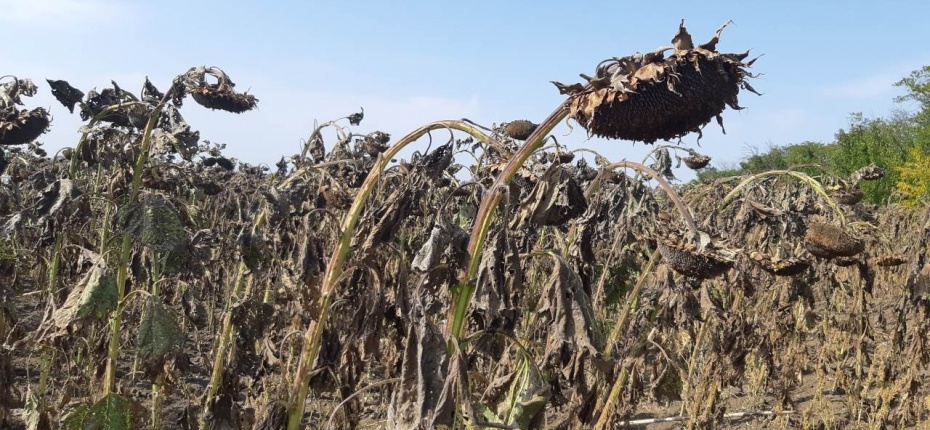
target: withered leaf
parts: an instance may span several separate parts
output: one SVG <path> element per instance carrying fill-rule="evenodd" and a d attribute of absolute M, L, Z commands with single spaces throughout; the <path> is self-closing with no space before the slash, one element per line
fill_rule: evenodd
<path fill-rule="evenodd" d="M 488 328 L 508 330 L 512 330 L 520 313 L 515 304 L 515 296 L 523 282 L 523 270 L 520 263 L 519 252 L 510 233 L 507 228 L 500 228 L 490 233 L 478 268 L 476 284 L 473 300 L 473 317 L 479 320 L 479 326 L 484 329 Z"/>
<path fill-rule="evenodd" d="M 694 48 L 693 42 L 691 36 L 687 31 L 684 25 L 684 20 L 682 20 L 680 24 L 679 30 L 677 34 L 673 37 L 672 42 L 674 46 L 677 53 L 683 51 L 690 50 Z"/>
<path fill-rule="evenodd" d="M 453 159 L 454 149 L 451 141 L 450 143 L 440 146 L 433 151 L 416 161 L 418 168 L 422 170 L 426 177 L 433 179 L 438 179 L 450 165 Z"/>
<path fill-rule="evenodd" d="M 307 152 L 310 158 L 313 163 L 320 163 L 325 159 L 326 151 L 323 139 L 321 133 L 316 129 L 317 125 L 315 124 L 315 130 L 309 139 L 306 145 L 307 147 Z"/>
<path fill-rule="evenodd" d="M 521 204 L 522 208 L 518 218 L 520 224 L 529 221 L 536 225 L 561 225 L 581 215 L 586 211 L 588 206 L 583 191 L 567 169 L 557 164 L 552 164 L 539 180 Z"/>
<path fill-rule="evenodd" d="M 453 262 L 457 261 L 461 253 L 456 251 L 461 251 L 469 238 L 463 229 L 457 225 L 443 221 L 435 224 L 431 230 L 430 236 L 417 253 L 413 260 L 412 265 L 412 269 L 422 272 L 427 272 L 440 263 L 443 254 L 447 254 Z M 451 244 L 454 249 L 450 249 Z"/>
<path fill-rule="evenodd" d="M 158 126 L 153 135 L 155 143 L 155 152 L 160 154 L 179 153 L 184 160 L 191 161 L 193 157 L 199 151 L 198 144 L 200 136 L 199 131 L 193 130 L 189 124 L 185 121 L 177 107 L 168 103 L 163 108 L 162 115 L 159 117 Z"/>
<path fill-rule="evenodd" d="M 770 207 L 751 199 L 747 199 L 746 201 L 749 206 L 753 209 L 753 211 L 763 219 L 771 217 L 779 217 L 783 215 L 785 211 Z"/>
<path fill-rule="evenodd" d="M 676 179 L 672 170 L 673 163 L 668 148 L 663 148 L 653 152 L 653 157 L 654 161 L 650 167 L 668 180 L 676 180 Z"/>
<path fill-rule="evenodd" d="M 734 22 L 732 20 L 728 20 L 717 29 L 714 35 L 711 40 L 706 43 L 699 46 L 702 49 L 713 52 L 716 50 L 716 45 L 719 41 L 723 30 L 730 24 Z"/>
<path fill-rule="evenodd" d="M 440 424 L 451 424 L 451 410 L 442 401 L 448 363 L 446 342 L 439 329 L 425 317 L 420 316 L 408 328 L 401 367 L 401 386 L 393 393 L 388 410 L 387 421 L 389 429 L 411 430 L 425 428 L 433 428 Z"/>
<path fill-rule="evenodd" d="M 315 234 L 309 234 L 304 236 L 298 247 L 294 261 L 296 268 L 301 279 L 308 285 L 315 285 L 318 278 L 322 275 L 325 270 L 326 263 L 324 259 L 325 254 L 323 240 Z M 303 223 L 309 232 L 311 224 L 309 216 L 305 216 Z"/>
<path fill-rule="evenodd" d="M 361 249 L 369 252 L 379 245 L 389 241 L 394 237 L 404 221 L 409 215 L 411 207 L 415 200 L 419 199 L 419 190 L 400 187 L 393 191 L 388 198 L 386 203 L 376 208 L 373 213 L 371 220 L 374 224 L 367 236 Z"/>
<path fill-rule="evenodd" d="M 90 260 L 92 264 L 91 268 L 81 281 L 73 287 L 63 304 L 53 313 L 51 319 L 38 331 L 44 334 L 54 327 L 53 336 L 66 332 L 71 325 L 85 318 L 105 319 L 116 306 L 118 301 L 115 280 L 104 259 L 98 254 L 88 251 L 84 251 L 86 258 Z"/>
<path fill-rule="evenodd" d="M 37 395 L 36 394 L 29 392 L 26 397 L 25 406 L 22 411 L 22 418 L 25 423 L 26 430 L 50 430 L 52 429 L 48 412 L 46 407 L 41 406 Z"/>
<path fill-rule="evenodd" d="M 74 108 L 75 104 L 80 103 L 84 96 L 83 92 L 71 86 L 67 81 L 61 80 L 52 80 L 46 79 L 51 88 L 53 96 L 64 106 L 68 108 L 71 113 L 74 113 Z"/>
<path fill-rule="evenodd" d="M 25 219 L 21 213 L 16 213 L 9 217 L 3 224 L 2 229 L 0 229 L 0 233 L 6 236 L 10 235 L 17 231 L 21 229 L 24 223 Z"/>
<path fill-rule="evenodd" d="M 583 92 L 585 89 L 583 85 L 579 83 L 577 83 L 570 85 L 566 85 L 559 82 L 553 81 L 549 81 L 556 86 L 559 91 L 560 95 L 571 95 L 576 93 Z"/>
<path fill-rule="evenodd" d="M 159 101 L 164 98 L 164 94 L 159 91 L 151 82 L 147 76 L 145 80 L 142 93 L 143 99 L 148 99 L 152 101 Z"/>
<path fill-rule="evenodd" d="M 275 187 L 262 186 L 259 190 L 262 195 L 269 204 L 274 208 L 276 217 L 285 217 L 289 216 L 291 203 L 290 194 L 287 192 L 280 191 Z"/>
<path fill-rule="evenodd" d="M 592 332 L 595 322 L 595 318 L 590 299 L 584 288 L 580 277 L 572 269 L 564 259 L 552 253 L 553 270 L 544 288 L 537 311 L 541 319 L 548 324 L 548 335 L 545 353 L 549 360 L 563 365 L 567 364 L 576 355 L 588 353 L 594 356 L 598 354 Z"/>
<path fill-rule="evenodd" d="M 265 235 L 252 233 L 243 226 L 236 239 L 237 249 L 242 260 L 250 270 L 257 271 L 262 269 L 271 260 L 268 251 L 268 241 Z"/>
<path fill-rule="evenodd" d="M 69 202 L 81 195 L 81 193 L 70 179 L 60 179 L 51 184 L 42 191 L 35 205 L 35 212 L 36 216 L 41 217 L 53 216 L 64 206 Z"/>
<path fill-rule="evenodd" d="M 364 116 L 364 107 L 360 108 L 360 112 L 349 115 L 348 119 L 350 123 L 350 124 L 356 126 L 361 124 L 359 123 L 363 120 Z"/>

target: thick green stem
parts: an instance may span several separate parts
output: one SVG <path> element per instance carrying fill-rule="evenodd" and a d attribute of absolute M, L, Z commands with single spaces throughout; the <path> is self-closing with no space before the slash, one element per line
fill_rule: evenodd
<path fill-rule="evenodd" d="M 56 236 L 52 255 L 47 275 L 48 277 L 47 287 L 50 301 L 54 304 L 57 287 L 57 276 L 60 263 L 60 256 L 63 245 L 64 237 L 64 231 L 59 231 Z"/>
<path fill-rule="evenodd" d="M 360 187 L 352 205 L 344 217 L 341 225 L 340 238 L 327 266 L 320 292 L 319 305 L 320 313 L 319 318 L 311 323 L 306 331 L 292 388 L 288 422 L 288 430 L 296 430 L 300 427 L 309 390 L 310 372 L 319 354 L 323 332 L 330 316 L 330 305 L 343 269 L 344 264 L 351 250 L 351 243 L 362 211 L 388 163 L 405 147 L 431 131 L 439 129 L 452 129 L 464 132 L 483 142 L 495 142 L 491 138 L 485 135 L 476 127 L 462 121 L 438 121 L 419 128 L 402 138 L 381 155 Z"/>
<path fill-rule="evenodd" d="M 115 388 L 115 382 L 116 362 L 119 356 L 121 319 L 121 306 L 117 306 L 112 314 L 110 322 L 110 334 L 108 350 L 108 357 L 106 367 L 103 391 L 103 396 L 110 394 Z M 131 238 L 128 234 L 124 234 L 121 247 L 119 264 L 117 270 L 117 294 L 119 303 L 125 295 L 126 281 L 128 273 L 128 266 L 132 245 Z"/>
<path fill-rule="evenodd" d="M 545 139 L 552 129 L 568 115 L 568 107 L 567 102 L 562 102 L 535 130 L 527 139 L 524 144 L 510 159 L 491 187 L 489 192 L 485 194 L 478 210 L 469 243 L 468 248 L 470 259 L 466 273 L 462 275 L 453 295 L 453 304 L 450 308 L 450 314 L 447 320 L 446 331 L 447 337 L 460 338 L 466 312 L 475 290 L 475 286 L 472 280 L 476 275 L 480 260 L 480 255 L 491 225 L 491 215 L 500 201 L 506 187 L 532 154 L 541 147 Z"/>
<path fill-rule="evenodd" d="M 146 163 L 151 145 L 152 132 L 163 108 L 168 99 L 167 97 L 154 109 L 147 122 L 143 134 L 140 151 L 133 170 L 133 179 L 129 199 L 130 203 L 137 201 L 141 187 L 141 179 L 143 170 Z M 108 353 L 103 391 L 103 397 L 115 390 L 115 380 L 116 364 L 119 354 L 119 342 L 121 323 L 121 312 L 122 306 L 117 306 L 111 317 L 110 324 L 110 335 Z M 124 233 L 122 238 L 121 251 L 119 257 L 118 272 L 116 281 L 117 287 L 117 299 L 120 304 L 125 294 L 129 263 L 132 247 L 132 238 L 128 233 Z"/>
<path fill-rule="evenodd" d="M 101 256 L 105 255 L 107 244 L 109 241 L 109 224 L 111 219 L 113 206 L 110 202 L 113 198 L 113 190 L 111 185 L 108 190 L 108 194 L 109 201 L 105 202 L 104 215 L 101 222 L 98 227 L 100 230 L 99 251 Z M 98 169 L 98 175 L 102 176 L 100 171 Z"/>

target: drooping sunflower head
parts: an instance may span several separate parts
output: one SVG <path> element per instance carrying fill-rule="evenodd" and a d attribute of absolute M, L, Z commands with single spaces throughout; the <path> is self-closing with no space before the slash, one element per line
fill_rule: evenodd
<path fill-rule="evenodd" d="M 648 143 L 679 138 L 691 132 L 697 132 L 713 118 L 723 126 L 721 114 L 726 106 L 739 110 L 737 95 L 741 89 L 757 92 L 744 80 L 752 76 L 747 70 L 755 60 L 744 62 L 749 53 L 733 54 L 718 53 L 715 48 L 721 33 L 729 22 L 720 27 L 709 42 L 695 47 L 682 21 L 678 32 L 672 40 L 673 46 L 660 48 L 650 53 L 607 59 L 599 64 L 593 77 L 581 74 L 588 81 L 586 85 L 577 84 L 569 86 L 555 83 L 562 93 L 570 94 L 569 115 L 592 135 L 614 139 L 623 139 Z"/>

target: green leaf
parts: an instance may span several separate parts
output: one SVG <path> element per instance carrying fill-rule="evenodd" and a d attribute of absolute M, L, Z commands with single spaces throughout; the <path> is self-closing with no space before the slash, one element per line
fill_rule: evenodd
<path fill-rule="evenodd" d="M 133 236 L 136 241 L 154 251 L 161 253 L 167 253 L 175 251 L 182 247 L 187 242 L 187 233 L 176 212 L 163 197 L 156 195 L 145 195 L 142 202 L 128 205 L 120 212 L 119 217 L 125 232 Z"/>
<path fill-rule="evenodd" d="M 110 393 L 92 406 L 83 421 L 83 430 L 129 430 L 133 428 L 132 423 L 132 406 L 128 399 L 118 394 Z"/>
<path fill-rule="evenodd" d="M 98 254 L 85 250 L 85 256 L 93 264 L 90 270 L 81 280 L 78 284 L 73 287 L 65 301 L 53 314 L 50 322 L 60 329 L 65 329 L 79 320 L 87 318 L 105 319 L 116 306 L 118 294 L 114 279 L 104 259 Z"/>
<path fill-rule="evenodd" d="M 155 297 L 150 297 L 146 302 L 143 312 L 143 316 L 140 325 L 137 339 L 139 356 L 146 359 L 159 359 L 181 345 L 183 338 L 176 318 L 172 311 Z"/>
<path fill-rule="evenodd" d="M 84 423 L 90 411 L 90 407 L 85 404 L 80 404 L 65 413 L 62 423 L 62 428 L 66 430 L 84 430 Z"/>
<path fill-rule="evenodd" d="M 521 365 L 518 369 L 507 396 L 498 406 L 498 412 L 506 424 L 518 427 L 522 429 L 528 429 L 534 419 L 543 409 L 551 395 L 549 385 L 543 378 L 539 369 L 528 356 L 524 354 Z"/>
<path fill-rule="evenodd" d="M 488 405 L 476 405 L 476 409 L 483 421 L 472 423 L 478 428 L 483 425 L 490 424 L 526 429 L 532 428 L 536 419 L 551 397 L 551 391 L 547 382 L 539 369 L 529 355 L 521 352 L 521 361 L 516 367 L 515 371 L 492 382 L 492 386 L 496 386 L 495 392 L 506 390 L 505 395 L 494 395 L 484 400 L 492 403 Z"/>
<path fill-rule="evenodd" d="M 83 290 L 78 304 L 76 310 L 76 318 L 82 318 L 91 317 L 99 319 L 105 319 L 116 306 L 118 293 L 115 279 L 110 275 L 110 271 L 105 263 L 101 258 L 93 267 L 86 278 Z"/>

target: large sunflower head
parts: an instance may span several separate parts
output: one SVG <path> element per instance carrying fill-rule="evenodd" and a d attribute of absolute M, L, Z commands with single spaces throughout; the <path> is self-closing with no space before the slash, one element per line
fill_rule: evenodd
<path fill-rule="evenodd" d="M 581 74 L 588 81 L 586 85 L 577 84 L 569 86 L 555 83 L 562 92 L 570 95 L 569 105 L 570 116 L 591 134 L 600 137 L 648 142 L 679 138 L 691 132 L 697 132 L 714 117 L 722 127 L 722 112 L 727 106 L 740 110 L 737 99 L 740 89 L 756 92 L 744 79 L 752 76 L 747 70 L 754 60 L 743 63 L 749 53 L 733 54 L 717 53 L 716 46 L 722 31 L 730 22 L 720 27 L 709 42 L 695 47 L 682 21 L 678 32 L 672 40 L 673 46 L 660 48 L 650 53 L 607 59 L 599 64 L 593 77 Z"/>

